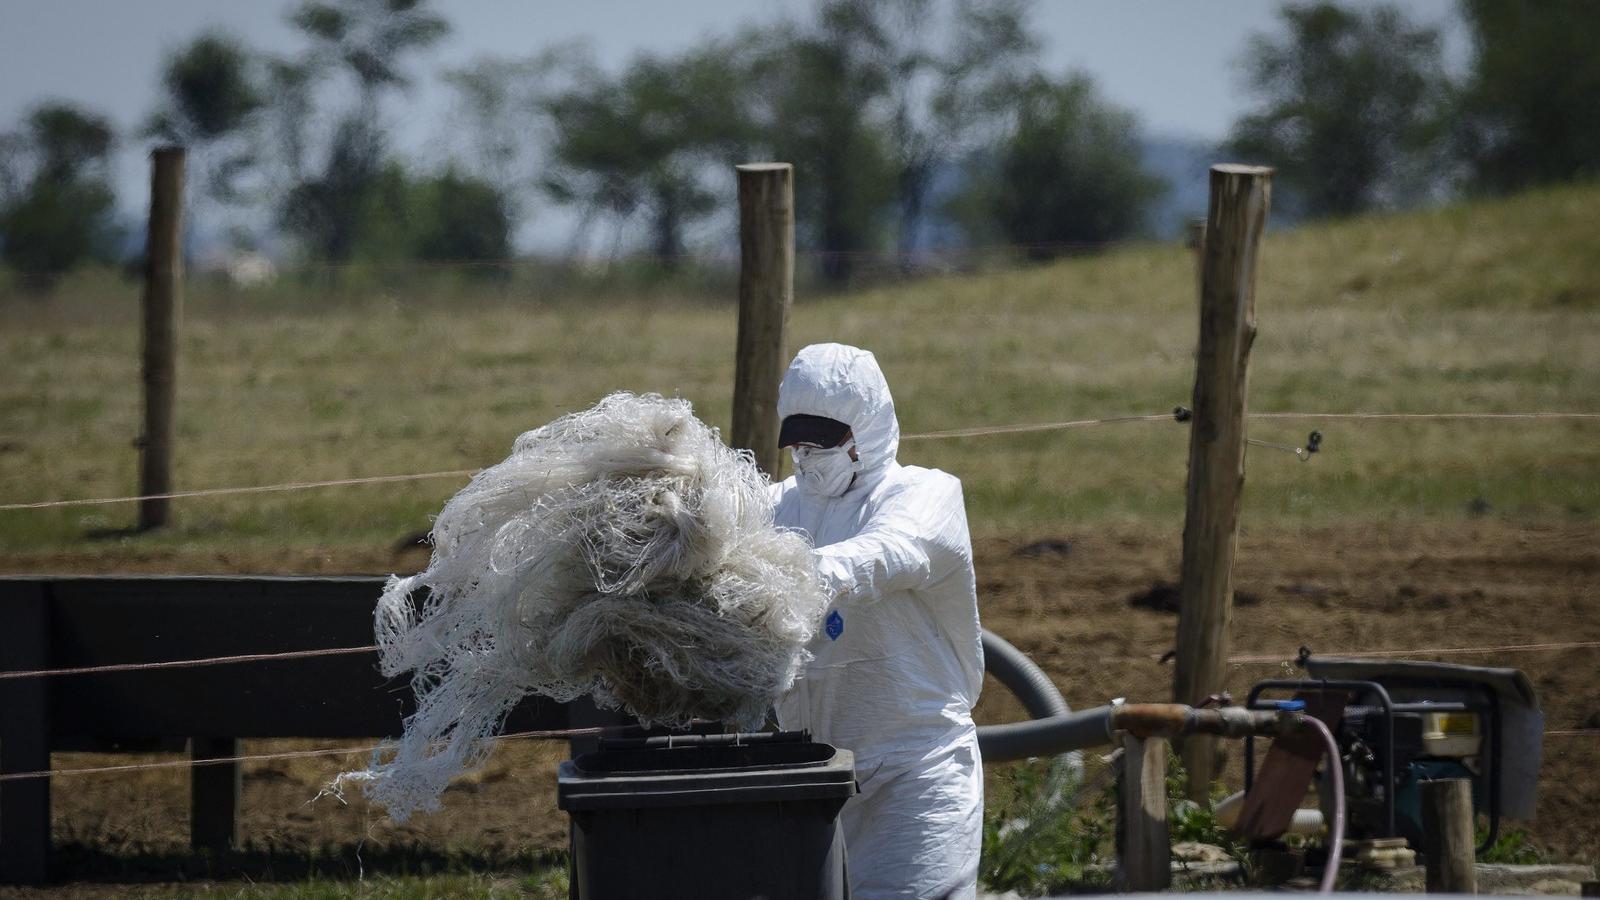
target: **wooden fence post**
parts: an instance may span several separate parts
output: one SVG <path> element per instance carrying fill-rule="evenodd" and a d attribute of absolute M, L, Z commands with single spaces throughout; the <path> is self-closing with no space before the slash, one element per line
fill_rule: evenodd
<path fill-rule="evenodd" d="M 1122 739 L 1123 753 L 1118 815 L 1122 840 L 1119 858 L 1124 890 L 1136 892 L 1162 891 L 1170 885 L 1170 841 L 1166 789 L 1168 742 L 1163 738 L 1139 739 L 1125 734 Z"/>
<path fill-rule="evenodd" d="M 0 884 L 39 884 L 47 879 L 51 837 L 50 778 L 38 778 L 0 783 Z M 41 771 L 51 769 L 48 683 L 43 677 L 0 681 L 0 773 Z M 0 631 L 0 669 L 16 671 L 50 667 L 50 623 L 48 590 L 41 583 L 20 581 L 0 585 L 0 612 L 6 625 Z"/>
<path fill-rule="evenodd" d="M 238 818 L 242 779 L 242 765 L 236 761 L 198 765 L 191 768 L 191 847 L 219 853 L 238 848 L 240 839 Z M 191 758 L 197 762 L 234 757 L 240 755 L 240 743 L 236 738 L 220 737 L 194 737 L 190 739 Z"/>
<path fill-rule="evenodd" d="M 1258 250 L 1270 202 L 1271 169 L 1219 164 L 1211 169 L 1208 215 L 1204 233 L 1197 368 L 1193 397 L 1174 693 L 1174 702 L 1195 705 L 1222 688 L 1228 650 L 1232 600 L 1231 574 L 1244 469 L 1247 362 L 1255 334 L 1254 295 Z M 1215 738 L 1196 736 L 1184 741 L 1183 759 L 1188 775 L 1188 797 L 1198 803 L 1208 803 L 1214 766 Z"/>
<path fill-rule="evenodd" d="M 736 363 L 730 446 L 752 450 L 758 467 L 776 479 L 779 469 L 777 398 L 779 384 L 786 368 L 785 333 L 793 298 L 794 240 L 793 166 L 784 162 L 737 165 L 741 252 Z"/>
<path fill-rule="evenodd" d="M 1204 271 L 1204 250 L 1206 223 L 1205 218 L 1196 218 L 1189 221 L 1184 245 L 1193 252 L 1195 267 L 1197 294 L 1201 287 Z"/>
<path fill-rule="evenodd" d="M 1470 779 L 1462 778 L 1424 781 L 1421 787 L 1422 823 L 1426 861 L 1426 889 L 1428 893 L 1477 894 L 1475 862 L 1474 820 Z"/>
<path fill-rule="evenodd" d="M 143 374 L 145 417 L 141 440 L 140 495 L 166 494 L 172 490 L 171 468 L 175 423 L 176 347 L 183 269 L 181 238 L 185 152 L 182 147 L 168 146 L 155 149 L 153 157 L 143 312 Z M 138 525 L 141 530 L 160 527 L 168 523 L 170 502 L 166 497 L 140 501 Z"/>

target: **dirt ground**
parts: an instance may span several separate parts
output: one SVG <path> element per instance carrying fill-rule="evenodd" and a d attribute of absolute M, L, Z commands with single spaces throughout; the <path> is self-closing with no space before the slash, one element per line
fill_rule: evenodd
<path fill-rule="evenodd" d="M 1453 648 L 1600 639 L 1600 527 L 1523 526 L 1485 520 L 1452 526 L 1348 526 L 1242 534 L 1237 563 L 1234 655 L 1275 654 L 1287 662 L 1303 643 L 1319 653 L 1382 649 Z M 250 763 L 244 769 L 242 828 L 250 869 L 281 878 L 320 859 L 336 867 L 422 871 L 461 861 L 484 864 L 525 862 L 565 845 L 566 818 L 554 808 L 554 771 L 565 745 L 507 741 L 483 772 L 461 779 L 445 796 L 443 810 L 397 827 L 359 797 L 316 796 L 335 773 L 360 757 Z M 976 547 L 983 623 L 1025 650 L 1048 671 L 1074 706 L 1098 705 L 1113 697 L 1167 700 L 1172 670 L 1158 660 L 1173 645 L 1176 615 L 1131 606 L 1129 598 L 1177 577 L 1180 535 L 1116 529 L 979 540 Z M 1600 655 L 1600 647 L 1577 650 L 1449 655 L 1445 660 L 1522 667 L 1538 689 L 1550 730 L 1589 733 L 1547 736 L 1537 822 L 1522 823 L 1554 858 L 1600 861 Z M 187 849 L 188 775 L 181 770 L 55 778 L 54 834 L 68 867 L 168 880 L 174 871 L 203 875 L 212 862 L 196 862 Z M 282 571 L 384 571 L 417 566 L 422 559 L 374 554 L 281 559 Z M 984 723 L 1020 716 L 1018 704 L 991 680 L 978 713 Z M 1283 662 L 1232 665 L 1227 687 L 1239 697 L 1254 681 L 1282 672 Z M 70 561 L 72 569 L 172 570 L 174 559 Z M 58 754 L 57 769 L 160 758 Z M 253 741 L 245 753 L 309 747 L 311 742 Z M 184 570 L 227 570 L 226 561 L 185 560 Z M 12 560 L 6 568 L 28 568 L 27 560 Z"/>

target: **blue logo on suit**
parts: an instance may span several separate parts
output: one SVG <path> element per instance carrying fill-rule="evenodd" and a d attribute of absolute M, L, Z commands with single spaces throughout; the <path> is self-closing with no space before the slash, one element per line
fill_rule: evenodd
<path fill-rule="evenodd" d="M 844 621 L 842 615 L 836 610 L 830 612 L 825 621 L 825 632 L 831 640 L 837 640 L 844 631 Z"/>

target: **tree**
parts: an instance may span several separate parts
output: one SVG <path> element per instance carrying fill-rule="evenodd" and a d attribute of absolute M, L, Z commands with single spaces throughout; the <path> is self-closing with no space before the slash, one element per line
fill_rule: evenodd
<path fill-rule="evenodd" d="M 1509 190 L 1532 184 L 1600 175 L 1600 56 L 1594 48 L 1600 33 L 1600 5 L 1584 0 L 1462 0 L 1462 12 L 1473 33 L 1476 52 L 1471 75 L 1462 95 L 1458 146 L 1478 185 L 1494 190 Z"/>
<path fill-rule="evenodd" d="M 894 195 L 895 168 L 881 110 L 889 75 L 882 63 L 886 36 L 869 0 L 832 0 L 819 7 L 817 22 L 804 29 L 786 25 L 767 34 L 750 77 L 758 92 L 758 120 L 763 142 L 774 158 L 792 162 L 803 175 L 796 180 L 797 224 L 804 240 L 822 252 L 822 276 L 834 285 L 848 283 L 858 255 L 880 245 L 883 214 Z"/>
<path fill-rule="evenodd" d="M 1441 178 L 1433 152 L 1446 85 L 1440 64 L 1439 37 L 1434 29 L 1413 26 L 1397 9 L 1385 5 L 1361 12 L 1324 2 L 1305 5 L 1285 5 L 1279 12 L 1286 31 L 1280 36 L 1255 35 L 1242 59 L 1249 87 L 1261 103 L 1235 124 L 1230 140 L 1232 152 L 1276 167 L 1279 181 L 1310 215 L 1348 215 L 1371 208 L 1396 206 L 1429 190 Z"/>
<path fill-rule="evenodd" d="M 778 158 L 794 161 L 806 175 L 797 184 L 797 201 L 804 238 L 823 252 L 823 274 L 835 284 L 848 281 L 858 255 L 876 249 L 892 236 L 904 255 L 913 249 L 929 215 L 936 176 L 988 142 L 1006 119 L 997 111 L 1037 69 L 1037 41 L 1028 30 L 1029 0 L 822 0 L 811 22 L 774 29 L 766 38 L 767 51 L 752 81 L 760 92 L 764 141 Z"/>
<path fill-rule="evenodd" d="M 717 196 L 705 185 L 712 169 L 725 169 L 738 161 L 750 138 L 741 58 L 737 46 L 712 40 L 676 58 L 639 57 L 615 81 L 593 73 L 571 89 L 550 98 L 547 107 L 556 133 L 550 151 L 551 170 L 544 184 L 557 201 L 581 206 L 587 219 L 602 214 L 614 218 L 619 229 L 641 212 L 648 217 L 651 249 L 669 269 L 683 252 L 685 228 L 717 208 Z"/>
<path fill-rule="evenodd" d="M 457 93 L 451 133 L 451 163 L 462 167 L 499 192 L 513 226 L 528 216 L 548 160 L 547 145 L 555 140 L 549 114 L 552 97 L 573 89 L 574 80 L 595 75 L 582 45 L 549 48 L 525 59 L 478 58 L 469 65 L 446 72 L 443 80 Z"/>
<path fill-rule="evenodd" d="M 888 28 L 889 44 L 890 147 L 896 169 L 895 202 L 899 248 L 903 256 L 910 254 L 928 211 L 929 197 L 938 168 L 973 153 L 986 134 L 1002 126 L 1000 111 L 1037 70 L 1039 43 L 1027 26 L 1032 0 L 956 0 L 949 6 L 948 43 L 941 49 L 930 34 L 939 18 L 931 0 L 896 0 L 889 10 L 894 27 Z"/>
<path fill-rule="evenodd" d="M 494 184 L 447 169 L 443 174 L 424 179 L 413 188 L 413 243 L 410 254 L 419 259 L 435 261 L 501 261 L 510 257 L 512 219 L 506 197 Z"/>
<path fill-rule="evenodd" d="M 190 171 L 197 175 L 201 187 L 191 198 L 191 207 L 206 199 L 225 205 L 241 200 L 240 180 L 256 163 L 256 148 L 250 130 L 266 103 L 253 66 L 252 53 L 237 39 L 223 32 L 207 32 L 167 56 L 162 72 L 163 99 L 146 123 L 143 134 L 187 147 Z"/>
<path fill-rule="evenodd" d="M 373 131 L 352 116 L 341 121 L 332 140 L 323 174 L 303 179 L 284 196 L 279 215 L 280 223 L 320 260 L 346 261 L 352 258 L 370 223 L 366 212 L 373 207 L 383 163 L 381 148 Z"/>
<path fill-rule="evenodd" d="M 116 138 L 108 118 L 54 100 L 33 107 L 19 131 L 0 137 L 0 257 L 39 288 L 50 288 L 56 277 L 84 260 L 106 256 L 114 197 L 108 182 L 109 157 Z"/>
<path fill-rule="evenodd" d="M 448 168 L 441 174 L 415 177 L 392 159 L 370 172 L 335 166 L 329 169 L 361 184 L 359 191 L 343 183 L 319 180 L 305 183 L 285 207 L 295 217 L 288 226 L 335 259 L 376 262 L 413 258 L 436 262 L 503 261 L 511 254 L 512 219 L 504 195 L 491 183 Z M 360 222 L 359 231 L 333 228 L 339 222 Z M 358 151 L 335 157 L 353 161 L 367 158 Z M 358 129 L 351 129 L 338 145 L 345 146 Z"/>
<path fill-rule="evenodd" d="M 400 64 L 404 57 L 415 51 L 431 47 L 451 31 L 448 22 L 426 8 L 427 0 L 305 0 L 290 14 L 290 23 L 313 40 L 315 54 L 342 64 L 355 78 L 360 94 L 357 110 L 371 122 L 377 119 L 383 91 L 408 88 L 411 80 Z"/>
<path fill-rule="evenodd" d="M 384 93 L 410 86 L 403 64 L 405 58 L 436 43 L 450 31 L 447 22 L 427 9 L 425 0 L 306 0 L 291 13 L 288 21 L 311 39 L 313 47 L 305 60 L 275 66 L 275 79 L 294 90 L 285 96 L 285 102 L 303 108 L 311 95 L 308 81 L 341 66 L 351 74 L 357 89 L 356 103 L 338 120 L 321 172 L 299 177 L 280 210 L 281 223 L 319 257 L 335 261 L 349 259 L 361 243 L 363 229 L 372 224 L 362 216 L 374 207 L 372 196 L 386 163 L 386 140 L 379 123 Z M 296 127 L 294 149 L 304 160 L 305 133 Z"/>
<path fill-rule="evenodd" d="M 1098 244 L 1126 237 L 1142 229 L 1148 205 L 1166 189 L 1162 182 L 1146 173 L 1140 165 L 1138 130 L 1133 116 L 1101 99 L 1088 75 L 1077 74 L 1058 80 L 1036 75 L 1014 99 L 1013 125 L 991 154 L 997 160 L 988 177 L 978 177 L 975 188 L 999 232 L 1011 243 L 1025 245 L 1030 258 L 1045 259 L 1061 254 L 1067 244 Z"/>
<path fill-rule="evenodd" d="M 273 58 L 266 61 L 268 94 L 271 99 L 264 113 L 266 132 L 276 138 L 276 154 L 267 156 L 276 161 L 279 180 L 295 185 L 309 176 L 307 162 L 311 141 L 310 126 L 315 114 L 315 88 L 324 68 L 319 60 L 309 57 L 302 59 Z"/>

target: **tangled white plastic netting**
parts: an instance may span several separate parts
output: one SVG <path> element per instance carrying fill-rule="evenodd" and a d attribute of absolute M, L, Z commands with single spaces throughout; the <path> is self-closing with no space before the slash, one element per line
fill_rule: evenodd
<path fill-rule="evenodd" d="M 825 602 L 804 536 L 775 528 L 767 481 L 747 454 L 729 449 L 683 400 L 615 392 L 597 404 L 518 437 L 510 458 L 480 473 L 444 506 L 434 525 L 431 565 L 417 576 L 391 579 L 378 603 L 375 625 L 382 672 L 391 676 L 410 671 L 418 705 L 401 738 L 375 753 L 368 769 L 342 774 L 338 783 L 357 782 L 399 822 L 416 810 L 435 810 L 450 777 L 483 764 L 506 713 L 530 691 L 565 702 L 590 693 L 602 707 L 623 709 L 647 721 L 679 725 L 697 717 L 754 726 L 796 677 Z"/>

